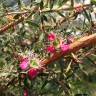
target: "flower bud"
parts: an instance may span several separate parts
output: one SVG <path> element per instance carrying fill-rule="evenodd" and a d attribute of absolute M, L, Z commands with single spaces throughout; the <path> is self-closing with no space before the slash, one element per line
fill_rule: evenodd
<path fill-rule="evenodd" d="M 55 33 L 50 33 L 48 36 L 48 40 L 50 41 L 54 41 L 56 38 L 56 37 Z"/>
<path fill-rule="evenodd" d="M 28 90 L 26 89 L 24 89 L 24 96 L 28 96 Z"/>
<path fill-rule="evenodd" d="M 31 68 L 28 72 L 29 79 L 32 80 L 37 76 L 39 72 L 38 73 L 38 69 L 34 68 Z"/>
<path fill-rule="evenodd" d="M 51 45 L 47 47 L 47 52 L 50 53 L 54 53 L 56 50 L 54 46 L 52 45 Z"/>

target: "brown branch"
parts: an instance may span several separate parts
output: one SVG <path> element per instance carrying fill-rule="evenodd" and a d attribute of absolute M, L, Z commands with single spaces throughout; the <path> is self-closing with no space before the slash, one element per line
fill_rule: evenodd
<path fill-rule="evenodd" d="M 55 61 L 61 58 L 61 57 L 66 55 L 72 52 L 76 52 L 77 51 L 83 47 L 90 46 L 88 45 L 96 44 L 96 32 L 95 34 L 91 34 L 93 35 L 83 37 L 73 43 L 69 45 L 70 47 L 69 51 L 68 51 L 64 53 L 61 52 L 61 51 L 57 53 L 56 53 L 50 58 L 42 60 L 41 63 L 42 66 L 46 66 Z"/>
<path fill-rule="evenodd" d="M 15 25 L 19 24 L 20 22 L 22 22 L 24 19 L 27 19 L 32 12 L 34 13 L 34 12 L 37 12 L 38 11 L 38 7 L 32 7 L 32 9 L 29 15 L 27 17 L 21 16 L 21 18 L 18 19 L 18 20 L 12 22 L 6 25 L 3 26 L 0 28 L 0 33 L 2 33 L 4 32 Z M 27 11 L 26 12 L 22 12 L 22 14 L 24 14 L 27 13 Z M 9 15 L 11 15 L 11 13 Z M 29 13 L 29 11 L 28 12 Z M 8 13 L 7 13 L 8 14 Z"/>
<path fill-rule="evenodd" d="M 24 18 L 22 16 L 21 18 L 8 24 L 9 25 L 5 25 L 0 28 L 0 33 L 2 33 L 9 29 L 10 28 L 18 24 L 24 20 Z"/>
<path fill-rule="evenodd" d="M 74 7 L 69 7 L 71 8 L 67 7 L 69 8 L 64 8 L 52 9 L 47 8 L 49 9 L 44 9 L 40 12 L 43 13 L 50 12 L 54 12 L 67 11 L 72 10 L 78 8 L 78 6 Z M 81 6 L 85 9 L 87 9 L 92 5 L 90 4 L 85 4 L 87 5 L 83 5 Z"/>

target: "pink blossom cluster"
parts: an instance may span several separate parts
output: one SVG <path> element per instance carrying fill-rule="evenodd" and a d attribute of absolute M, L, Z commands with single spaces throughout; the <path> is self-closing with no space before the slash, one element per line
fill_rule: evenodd
<path fill-rule="evenodd" d="M 38 74 L 40 70 L 37 70 L 40 68 L 36 68 L 30 67 L 32 68 L 28 69 L 30 64 L 30 61 L 28 57 L 25 58 L 24 57 L 20 63 L 19 68 L 20 66 L 20 69 L 24 71 L 29 70 L 28 73 L 28 75 L 31 80 L 35 78 Z M 57 52 L 56 51 L 56 48 L 53 43 L 57 38 L 55 33 L 50 33 L 48 36 L 48 40 L 51 42 L 49 46 L 47 48 L 47 52 L 52 54 L 53 53 Z M 68 47 L 71 47 L 67 44 L 64 44 L 63 40 L 62 43 L 61 41 L 59 45 L 61 46 L 59 47 L 62 52 L 67 52 L 70 48 Z"/>
<path fill-rule="evenodd" d="M 19 65 L 20 69 L 24 71 L 28 69 L 29 63 L 30 63 L 28 58 L 24 58 L 20 63 Z M 33 79 L 37 76 L 39 72 L 37 68 L 30 68 L 28 72 L 28 75 L 31 80 Z"/>
<path fill-rule="evenodd" d="M 48 35 L 48 39 L 51 43 L 52 44 L 47 47 L 47 52 L 52 54 L 56 52 L 56 49 L 52 42 L 54 42 L 57 38 L 55 33 L 51 33 Z M 60 50 L 63 52 L 65 52 L 69 50 L 69 44 L 65 44 L 62 42 L 60 42 Z"/>
<path fill-rule="evenodd" d="M 30 66 L 30 59 L 28 57 L 24 58 L 20 62 L 19 66 L 21 70 L 23 70 L 23 71 L 29 71 L 27 72 L 27 75 L 29 77 L 30 80 L 32 80 L 36 78 L 37 75 L 38 75 L 42 70 L 45 70 L 43 69 L 40 66 L 36 68 L 35 67 L 32 67 Z M 51 42 L 50 45 L 47 47 L 47 51 L 48 53 L 52 53 L 52 54 L 56 52 L 56 46 L 53 44 L 55 40 L 58 38 L 57 38 L 55 33 L 51 33 L 48 35 L 48 40 Z M 64 44 L 64 42 L 62 40 L 59 42 L 59 48 L 60 48 L 60 51 L 64 52 L 64 53 L 68 51 L 70 49 L 69 47 L 70 47 L 69 44 Z M 24 90 L 24 96 L 28 96 L 28 90 L 26 89 Z M 61 41 L 62 41 L 62 42 Z M 30 68 L 31 67 L 31 68 Z"/>
<path fill-rule="evenodd" d="M 50 42 L 54 42 L 56 38 L 56 34 L 52 32 L 49 34 L 48 35 L 48 39 Z M 53 45 L 49 45 L 46 49 L 48 53 L 54 53 L 56 50 L 54 46 Z"/>

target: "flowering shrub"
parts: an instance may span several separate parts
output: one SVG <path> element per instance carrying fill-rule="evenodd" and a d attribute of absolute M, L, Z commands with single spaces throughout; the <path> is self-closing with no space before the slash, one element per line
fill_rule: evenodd
<path fill-rule="evenodd" d="M 96 32 L 95 34 L 96 26 L 96 19 L 95 14 L 96 14 L 95 10 L 96 4 L 94 3 L 90 3 L 84 4 L 89 0 L 81 0 L 81 2 L 77 0 L 29 0 L 31 3 L 24 4 L 23 0 L 10 0 L 6 3 L 7 0 L 0 2 L 0 60 L 0 96 L 14 96 L 80 96 L 84 95 L 89 96 L 96 96 L 96 70 L 95 66 L 96 56 L 95 48 L 96 42 Z M 15 9 L 13 8 L 15 5 Z M 12 1 L 12 5 L 11 2 Z"/>

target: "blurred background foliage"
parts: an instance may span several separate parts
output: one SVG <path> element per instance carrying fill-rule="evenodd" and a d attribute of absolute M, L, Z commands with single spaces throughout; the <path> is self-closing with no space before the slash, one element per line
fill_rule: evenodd
<path fill-rule="evenodd" d="M 72 35 L 73 37 L 74 35 L 75 40 L 82 37 L 82 36 L 89 35 L 96 32 L 96 0 L 42 0 L 0 0 L 0 26 L 4 26 L 8 24 L 13 21 L 17 20 L 21 17 L 24 16 L 24 18 L 29 17 L 17 25 L 14 26 L 9 29 L 3 33 L 4 32 L 0 32 L 0 96 L 23 96 L 23 90 L 24 86 L 28 87 L 30 96 L 96 96 L 96 55 L 95 44 L 94 46 L 90 46 L 86 48 L 81 49 L 77 52 L 64 57 L 57 61 L 47 67 L 46 72 L 39 74 L 39 75 L 36 79 L 31 81 L 27 79 L 24 80 L 24 84 L 20 83 L 20 80 L 18 68 L 19 63 L 18 60 L 14 59 L 14 53 L 17 53 L 25 55 L 31 52 L 33 52 L 39 55 L 39 58 L 49 57 L 44 48 L 48 45 L 48 42 L 46 38 L 48 33 L 53 32 L 55 33 L 62 38 L 67 42 L 67 37 Z M 80 3 L 87 4 L 88 8 L 79 14 L 75 12 L 74 6 L 75 6 Z M 35 8 L 36 11 L 32 11 L 32 8 Z M 10 16 L 5 14 L 10 13 Z M 23 15 L 22 12 L 26 12 Z M 68 9 L 66 10 L 63 9 Z"/>

